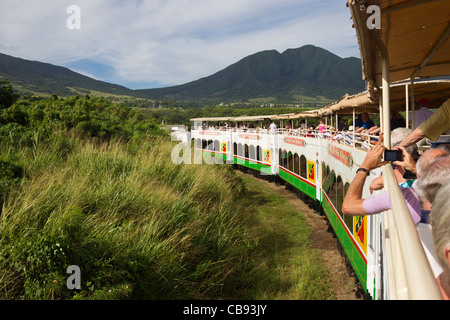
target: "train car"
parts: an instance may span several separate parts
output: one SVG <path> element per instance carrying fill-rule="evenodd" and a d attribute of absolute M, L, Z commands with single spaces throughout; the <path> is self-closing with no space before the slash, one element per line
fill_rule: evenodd
<path fill-rule="evenodd" d="M 365 186 L 382 174 L 385 180 L 385 187 L 391 195 L 392 210 L 377 215 L 363 216 L 346 216 L 342 214 L 342 203 L 348 189 L 371 144 L 370 136 L 366 139 L 357 135 L 354 129 L 339 131 L 339 121 L 344 115 L 355 123 L 356 115 L 365 112 L 379 117 L 382 132 L 390 132 L 391 112 L 402 111 L 406 117 L 406 127 L 413 119 L 415 102 L 425 95 L 436 109 L 450 97 L 450 80 L 426 78 L 450 75 L 450 64 L 447 59 L 450 55 L 450 43 L 447 39 L 450 34 L 450 2 L 446 0 L 426 1 L 368 1 L 349 0 L 347 4 L 350 9 L 360 48 L 363 70 L 363 77 L 367 83 L 367 90 L 352 96 L 346 96 L 332 104 L 320 109 L 295 114 L 191 119 L 192 125 L 186 141 L 192 140 L 196 159 L 203 163 L 222 163 L 245 167 L 273 180 L 280 180 L 316 203 L 318 213 L 326 215 L 339 244 L 368 299 L 441 299 L 433 274 L 409 213 L 400 193 L 390 165 L 371 171 Z M 307 120 L 313 118 L 325 119 L 326 131 L 308 128 Z M 391 147 L 390 135 L 385 133 L 383 142 L 387 149 Z M 371 197 L 367 186 L 363 191 L 362 198 Z M 277 122 L 278 129 L 269 128 L 269 122 Z M 367 21 L 375 21 L 379 12 L 379 27 Z M 418 49 L 410 50 L 407 43 L 414 43 Z M 296 121 L 298 126 L 291 127 Z"/>

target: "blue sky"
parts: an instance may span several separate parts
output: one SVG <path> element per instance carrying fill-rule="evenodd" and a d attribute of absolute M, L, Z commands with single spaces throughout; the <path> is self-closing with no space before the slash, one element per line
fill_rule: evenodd
<path fill-rule="evenodd" d="M 312 44 L 326 49 L 341 57 L 359 57 L 357 41 L 345 0 L 142 0 L 128 0 L 124 1 L 110 0 L 1 0 L 0 5 L 0 52 L 25 59 L 41 61 L 67 67 L 73 70 L 100 80 L 122 85 L 134 89 L 162 87 L 186 83 L 215 73 L 249 55 L 261 51 L 274 49 L 282 52 L 290 48 L 297 48 L 307 44 Z M 65 24 L 70 15 L 66 11 L 71 4 L 80 7 L 80 29 L 70 30 Z"/>

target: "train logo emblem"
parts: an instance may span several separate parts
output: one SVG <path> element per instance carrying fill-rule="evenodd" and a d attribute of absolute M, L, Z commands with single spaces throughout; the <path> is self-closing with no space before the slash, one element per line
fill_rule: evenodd
<path fill-rule="evenodd" d="M 316 183 L 315 164 L 315 162 L 307 160 L 307 179 L 311 182 Z"/>
<path fill-rule="evenodd" d="M 266 149 L 268 150 L 263 150 L 263 161 L 267 163 L 270 163 L 271 162 L 270 149 Z"/>
<path fill-rule="evenodd" d="M 220 149 L 222 153 L 226 153 L 227 151 L 227 143 L 221 143 L 220 148 Z"/>

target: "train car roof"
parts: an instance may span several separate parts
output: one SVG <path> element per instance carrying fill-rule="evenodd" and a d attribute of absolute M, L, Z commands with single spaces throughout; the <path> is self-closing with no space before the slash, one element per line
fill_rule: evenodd
<path fill-rule="evenodd" d="M 450 1 L 442 0 L 348 0 L 347 5 L 350 9 L 359 44 L 363 72 L 362 73 L 363 79 L 367 81 L 369 91 L 381 86 L 382 62 L 379 52 L 380 44 L 385 46 L 389 54 L 389 65 L 390 81 L 394 82 L 408 79 L 450 76 Z M 379 27 L 369 24 L 373 21 L 373 11 L 367 9 L 372 5 L 376 5 L 380 10 L 381 22 Z"/>
<path fill-rule="evenodd" d="M 346 95 L 339 100 L 325 107 L 319 111 L 319 116 L 332 114 L 336 113 L 341 114 L 352 114 L 354 108 L 356 113 L 366 112 L 371 113 L 379 113 L 378 89 L 374 89 L 374 95 L 367 90 L 354 95 Z M 429 109 L 439 108 L 450 96 L 450 80 L 443 79 L 437 80 L 422 80 L 414 83 L 414 95 L 417 101 L 422 98 L 427 98 L 430 104 Z M 390 85 L 390 90 L 391 110 L 401 111 L 405 111 L 407 102 L 410 105 L 409 96 L 411 83 L 408 81 L 402 81 Z"/>

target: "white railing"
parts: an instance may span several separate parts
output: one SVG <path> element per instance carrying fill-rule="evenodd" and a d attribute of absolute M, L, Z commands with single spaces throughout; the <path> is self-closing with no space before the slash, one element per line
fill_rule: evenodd
<path fill-rule="evenodd" d="M 383 166 L 383 178 L 385 182 L 385 187 L 390 192 L 391 205 L 392 209 L 384 213 L 384 257 L 385 261 L 384 265 L 387 279 L 387 295 L 389 300 L 438 300 L 442 299 L 434 276 L 418 235 L 417 231 L 397 182 L 391 164 Z"/>
<path fill-rule="evenodd" d="M 303 129 L 305 128 L 290 129 L 280 128 L 275 130 L 271 130 L 262 128 L 255 128 L 217 127 L 193 126 L 192 129 L 194 131 L 198 130 L 203 131 L 228 131 L 261 134 L 266 134 L 279 133 L 277 134 L 305 137 L 310 137 L 323 139 L 327 139 L 336 143 L 344 144 L 348 146 L 359 147 L 366 150 L 371 146 L 374 146 L 370 142 L 371 139 L 378 139 L 379 137 L 375 135 L 369 135 L 365 133 L 357 133 L 353 131 L 336 131 L 327 129 L 323 132 L 319 132 L 319 130 L 313 129 Z"/>

